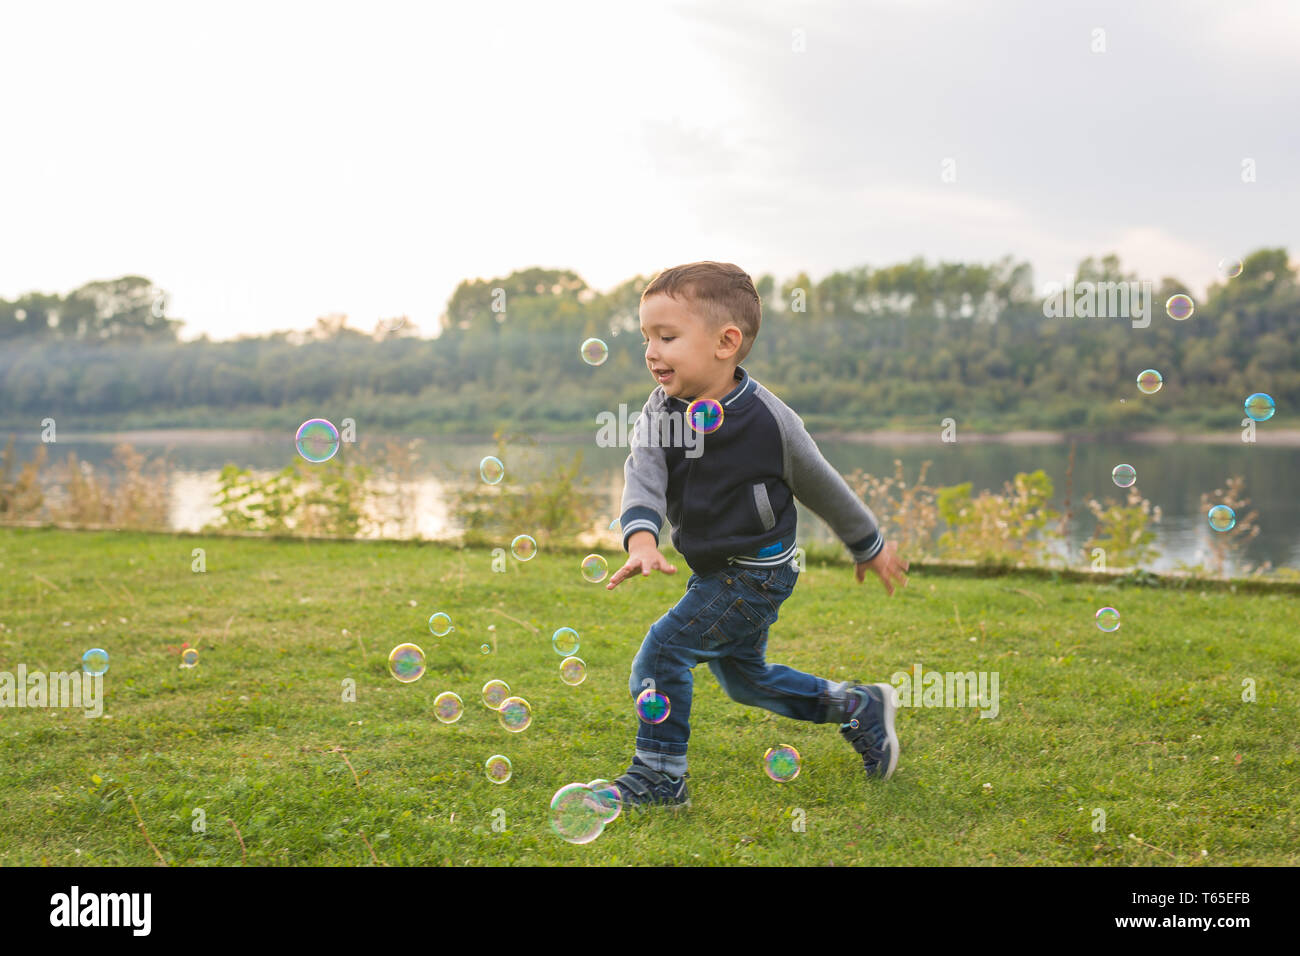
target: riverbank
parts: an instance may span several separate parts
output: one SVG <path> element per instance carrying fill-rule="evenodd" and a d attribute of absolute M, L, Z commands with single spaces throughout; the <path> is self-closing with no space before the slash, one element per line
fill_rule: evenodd
<path fill-rule="evenodd" d="M 1057 445 L 1072 442 L 1106 442 L 1119 441 L 1158 445 L 1181 443 L 1220 445 L 1241 444 L 1241 433 L 1238 428 L 1215 432 L 1180 432 L 1169 428 L 1129 432 L 1075 432 L 1044 430 L 1020 430 L 994 433 L 958 430 L 956 444 Z M 215 446 L 238 444 L 276 444 L 286 440 L 284 433 L 255 429 L 188 429 L 148 429 L 102 432 L 60 432 L 59 437 L 65 442 L 127 443 L 141 447 L 162 447 L 179 444 Z M 813 437 L 820 441 L 875 445 L 944 445 L 938 428 L 926 430 L 812 430 Z M 1261 422 L 1255 432 L 1255 444 L 1273 447 L 1300 447 L 1300 429 L 1274 429 Z M 404 439 L 420 437 L 465 444 L 490 443 L 492 437 L 481 434 L 430 435 L 395 431 L 378 433 L 382 436 Z M 571 444 L 591 440 L 594 431 L 530 434 L 540 444 Z M 17 431 L 0 431 L 0 441 Z"/>

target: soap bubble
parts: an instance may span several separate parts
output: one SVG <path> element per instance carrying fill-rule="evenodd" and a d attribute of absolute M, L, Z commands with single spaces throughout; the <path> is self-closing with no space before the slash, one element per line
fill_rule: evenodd
<path fill-rule="evenodd" d="M 611 521 L 609 525 L 608 530 L 613 531 L 619 526 L 620 522 L 620 518 L 616 517 Z"/>
<path fill-rule="evenodd" d="M 500 724 L 507 730 L 513 733 L 518 733 L 524 731 L 531 725 L 532 713 L 530 704 L 524 699 L 520 697 L 507 697 L 502 701 L 498 711 Z"/>
<path fill-rule="evenodd" d="M 600 366 L 607 360 L 609 352 L 606 343 L 598 338 L 588 338 L 581 344 L 580 353 L 583 361 L 590 366 Z"/>
<path fill-rule="evenodd" d="M 586 678 L 585 662 L 577 657 L 570 656 L 564 659 L 560 666 L 560 671 L 563 682 L 571 686 L 576 686 L 584 682 Z"/>
<path fill-rule="evenodd" d="M 181 666 L 187 668 L 192 668 L 198 665 L 199 657 L 199 651 L 195 648 L 186 648 L 182 650 L 181 658 L 182 662 Z"/>
<path fill-rule="evenodd" d="M 501 461 L 494 456 L 487 456 L 482 459 L 480 463 L 480 473 L 482 480 L 488 484 L 494 485 L 499 483 L 502 479 L 504 475 L 504 467 Z"/>
<path fill-rule="evenodd" d="M 1139 373 L 1137 380 L 1137 385 L 1140 391 L 1144 394 L 1153 394 L 1157 392 L 1162 388 L 1163 382 L 1163 378 L 1160 372 L 1154 369 L 1147 369 Z"/>
<path fill-rule="evenodd" d="M 1167 314 L 1173 319 L 1180 321 L 1190 318 L 1194 312 L 1194 302 L 1190 297 L 1184 294 L 1176 294 L 1168 299 L 1166 303 Z"/>
<path fill-rule="evenodd" d="M 1231 279 L 1240 276 L 1243 270 L 1243 265 L 1242 260 L 1232 257 L 1225 257 L 1218 262 L 1218 270 L 1221 276 L 1226 279 Z"/>
<path fill-rule="evenodd" d="M 429 619 L 428 626 L 431 633 L 435 636 L 442 637 L 449 633 L 452 629 L 452 622 L 450 616 L 444 612 L 435 612 Z"/>
<path fill-rule="evenodd" d="M 561 627 L 553 633 L 552 641 L 553 649 L 563 657 L 569 657 L 577 653 L 580 646 L 578 632 L 571 627 Z"/>
<path fill-rule="evenodd" d="M 581 565 L 582 575 L 588 583 L 599 583 L 608 575 L 608 562 L 604 557 L 598 554 L 590 554 L 584 558 Z"/>
<path fill-rule="evenodd" d="M 1275 403 L 1273 398 L 1265 393 L 1254 393 L 1245 400 L 1244 406 L 1246 415 L 1254 421 L 1266 421 L 1273 417 L 1275 410 Z"/>
<path fill-rule="evenodd" d="M 602 779 L 596 779 L 585 785 L 593 794 L 598 802 L 605 810 L 603 822 L 607 824 L 615 819 L 620 815 L 622 807 L 622 797 L 618 787 L 609 781 Z"/>
<path fill-rule="evenodd" d="M 1212 529 L 1218 532 L 1227 532 L 1235 526 L 1236 520 L 1235 512 L 1231 507 L 1224 505 L 1217 505 L 1209 509 L 1208 516 L 1208 521 Z"/>
<path fill-rule="evenodd" d="M 498 784 L 505 784 L 512 777 L 512 764 L 508 757 L 499 754 L 489 757 L 485 763 L 485 769 L 487 777 L 491 782 Z"/>
<path fill-rule="evenodd" d="M 1112 472 L 1112 478 L 1115 485 L 1122 488 L 1127 488 L 1132 486 L 1136 481 L 1136 471 L 1133 466 L 1126 464 L 1120 464 L 1115 466 Z"/>
<path fill-rule="evenodd" d="M 715 432 L 723 424 L 724 412 L 721 403 L 713 399 L 697 399 L 689 404 L 686 410 L 686 420 L 692 429 L 698 433 L 703 434 Z"/>
<path fill-rule="evenodd" d="M 571 783 L 559 789 L 554 795 L 550 804 L 551 824 L 555 833 L 568 842 L 581 845 L 591 842 L 603 833 L 607 808 L 585 784 Z"/>
<path fill-rule="evenodd" d="M 764 756 L 764 769 L 768 776 L 773 780 L 781 783 L 790 782 L 798 776 L 801 768 L 801 757 L 797 749 L 789 745 L 781 745 L 767 750 Z"/>
<path fill-rule="evenodd" d="M 105 674 L 109 667 L 109 656 L 106 650 L 93 648 L 86 651 L 82 657 L 82 666 L 85 673 L 94 676 Z"/>
<path fill-rule="evenodd" d="M 511 551 L 513 556 L 520 561 L 526 561 L 531 559 L 537 552 L 537 544 L 534 538 L 526 534 L 522 534 L 515 537 L 511 543 Z"/>
<path fill-rule="evenodd" d="M 1120 627 L 1120 614 L 1114 607 L 1103 607 L 1096 612 L 1095 617 L 1096 624 L 1099 629 L 1105 632 L 1114 632 Z"/>
<path fill-rule="evenodd" d="M 449 691 L 444 691 L 437 696 L 434 701 L 435 715 L 439 721 L 449 724 L 458 721 L 463 713 L 463 703 L 459 695 Z"/>
<path fill-rule="evenodd" d="M 340 438 L 337 428 L 326 419 L 311 419 L 300 425 L 295 438 L 297 449 L 302 457 L 312 463 L 323 463 L 334 457 L 338 450 Z"/>
<path fill-rule="evenodd" d="M 635 707 L 639 719 L 650 724 L 660 724 L 668 718 L 670 711 L 670 702 L 667 696 L 652 688 L 647 688 L 636 698 Z"/>
<path fill-rule="evenodd" d="M 480 653 L 484 655 L 488 655 L 492 652 L 492 648 L 491 644 L 487 643 L 480 644 Z"/>
<path fill-rule="evenodd" d="M 484 705 L 493 710 L 498 710 L 501 704 L 510 694 L 510 686 L 505 682 L 498 679 L 488 680 L 483 687 L 481 692 Z"/>
<path fill-rule="evenodd" d="M 423 676 L 426 670 L 426 655 L 418 645 L 411 643 L 402 643 L 393 648 L 388 658 L 389 671 L 398 682 L 411 683 Z"/>

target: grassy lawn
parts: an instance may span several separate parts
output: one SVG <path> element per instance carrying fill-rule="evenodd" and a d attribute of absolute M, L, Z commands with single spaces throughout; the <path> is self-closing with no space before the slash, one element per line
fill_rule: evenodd
<path fill-rule="evenodd" d="M 870 784 L 833 726 L 804 724 L 730 702 L 705 668 L 698 668 L 692 717 L 691 810 L 618 819 L 591 845 L 568 845 L 549 830 L 549 798 L 561 784 L 621 774 L 631 757 L 636 724 L 626 686 L 631 659 L 650 624 L 679 598 L 689 571 L 675 553 L 678 575 L 636 578 L 610 593 L 581 579 L 578 553 L 547 553 L 494 573 L 491 552 L 399 543 L 297 541 L 0 528 L 0 671 L 72 671 L 89 646 L 110 651 L 103 719 L 72 709 L 0 708 L 0 865 L 148 865 L 157 861 L 135 817 L 172 865 L 363 865 L 377 859 L 390 865 L 539 864 L 760 864 L 773 865 L 984 864 L 1223 865 L 1299 863 L 1297 599 L 1293 593 L 1137 587 L 1016 575 L 980 578 L 915 568 L 908 589 L 890 600 L 873 580 L 858 586 L 847 558 L 805 571 L 770 635 L 769 659 L 834 679 L 882 680 L 919 662 L 928 670 L 999 672 L 999 715 L 983 720 L 972 707 L 900 710 L 901 763 L 891 782 Z M 534 724 L 522 734 L 507 733 L 478 699 L 482 684 L 501 677 L 533 704 Z M 577 688 L 563 684 L 549 635 L 564 624 L 579 630 L 589 677 Z M 429 653 L 430 671 L 417 683 L 402 685 L 387 674 L 387 651 L 409 640 Z M 802 773 L 788 785 L 769 781 L 760 764 L 765 749 L 785 742 L 802 752 Z M 458 692 L 467 708 L 455 725 L 434 720 L 431 701 L 443 689 Z M 515 776 L 503 786 L 487 781 L 482 763 L 497 752 L 512 759 Z M 449 612 L 457 630 L 435 640 L 424 623 L 435 609 Z M 1121 610 L 1121 629 L 1104 634 L 1092 620 L 1103 604 Z M 199 666 L 180 669 L 181 642 L 200 648 Z M 193 548 L 205 548 L 206 573 L 191 571 Z M 1257 701 L 1241 700 L 1246 678 L 1253 679 Z M 355 680 L 356 702 L 343 701 L 346 678 Z"/>

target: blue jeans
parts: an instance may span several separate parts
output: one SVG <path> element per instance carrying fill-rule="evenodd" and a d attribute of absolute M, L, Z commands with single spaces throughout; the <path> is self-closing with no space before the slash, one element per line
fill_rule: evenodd
<path fill-rule="evenodd" d="M 692 573 L 685 593 L 676 605 L 651 626 L 632 665 L 629 689 L 634 698 L 650 686 L 669 698 L 669 716 L 659 725 L 639 719 L 635 755 L 652 768 L 677 777 L 686 771 L 693 684 L 692 668 L 705 661 L 723 689 L 734 700 L 795 719 L 821 723 L 841 720 L 845 684 L 838 685 L 782 665 L 768 664 L 764 660 L 769 627 L 777 620 L 779 607 L 791 594 L 799 573 L 791 563 L 771 568 L 729 567 L 702 577 Z"/>

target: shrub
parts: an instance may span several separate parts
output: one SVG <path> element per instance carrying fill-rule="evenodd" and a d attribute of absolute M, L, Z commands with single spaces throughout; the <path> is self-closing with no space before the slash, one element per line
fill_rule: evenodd
<path fill-rule="evenodd" d="M 1098 523 L 1092 537 L 1083 546 L 1086 554 L 1098 546 L 1103 549 L 1107 565 L 1113 567 L 1138 566 L 1153 559 L 1159 552 L 1153 545 L 1155 534 L 1149 527 L 1149 523 L 1158 523 L 1161 519 L 1161 509 L 1143 497 L 1135 484 L 1128 489 L 1126 503 L 1121 504 L 1108 497 L 1104 505 L 1091 498 L 1086 504 Z"/>
<path fill-rule="evenodd" d="M 870 506 L 880 522 L 880 529 L 886 540 L 896 541 L 899 553 L 909 558 L 918 558 L 933 554 L 939 517 L 935 490 L 924 483 L 931 461 L 922 463 L 915 483 L 909 486 L 906 481 L 901 460 L 895 459 L 893 477 L 876 477 L 859 469 L 850 474 L 846 480 L 852 490 Z"/>
<path fill-rule="evenodd" d="M 46 460 L 46 449 L 43 444 L 38 447 L 32 460 L 23 464 L 17 476 L 13 476 L 15 438 L 11 435 L 4 449 L 0 454 L 0 520 L 20 520 L 39 516 L 45 507 L 44 494 L 38 480 L 38 475 Z"/>
<path fill-rule="evenodd" d="M 589 491 L 590 479 L 579 478 L 583 455 L 578 451 L 569 464 L 557 463 L 551 472 L 526 482 L 519 468 L 511 467 L 506 440 L 499 430 L 493 434 L 497 445 L 496 455 L 506 466 L 502 480 L 493 486 L 479 481 L 451 492 L 451 512 L 462 527 L 464 541 L 468 544 L 483 544 L 524 533 L 532 536 L 540 543 L 571 539 L 591 530 L 600 504 Z"/>
<path fill-rule="evenodd" d="M 1054 534 L 1045 527 L 1056 515 L 1046 507 L 1054 489 L 1050 478 L 1040 469 L 1030 474 L 1018 473 L 1012 482 L 1005 483 L 1003 495 L 985 491 L 975 498 L 971 497 L 972 486 L 969 482 L 956 486 L 937 489 L 938 512 L 949 527 L 938 540 L 942 556 L 946 557 L 996 563 L 1032 562 L 1047 546 Z"/>

